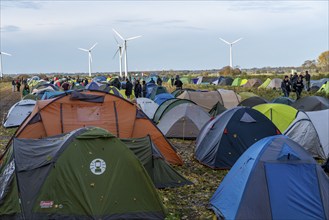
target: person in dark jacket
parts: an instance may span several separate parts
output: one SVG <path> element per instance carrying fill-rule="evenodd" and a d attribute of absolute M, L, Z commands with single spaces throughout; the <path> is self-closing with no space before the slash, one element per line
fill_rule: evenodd
<path fill-rule="evenodd" d="M 16 85 L 16 81 L 14 80 L 12 80 L 12 92 L 15 92 Z"/>
<path fill-rule="evenodd" d="M 20 92 L 21 82 L 19 78 L 16 82 L 17 91 Z"/>
<path fill-rule="evenodd" d="M 141 92 L 142 94 L 142 87 L 139 80 L 136 80 L 136 83 L 134 89 L 135 97 L 138 98 L 142 96 Z"/>
<path fill-rule="evenodd" d="M 298 77 L 297 72 L 294 72 L 294 74 L 291 78 L 290 81 L 292 85 L 293 89 L 293 92 L 295 92 L 295 84 L 297 81 Z"/>
<path fill-rule="evenodd" d="M 132 95 L 133 84 L 130 82 L 128 76 L 126 79 L 126 83 L 125 94 L 128 99 L 130 99 L 131 93 Z"/>
<path fill-rule="evenodd" d="M 162 80 L 159 75 L 157 79 L 157 83 L 160 87 L 162 84 Z"/>
<path fill-rule="evenodd" d="M 171 86 L 175 86 L 174 85 L 175 80 L 173 76 L 171 78 Z"/>
<path fill-rule="evenodd" d="M 176 86 L 176 90 L 182 89 L 183 84 L 181 80 L 180 80 L 178 76 L 177 75 L 174 85 Z"/>
<path fill-rule="evenodd" d="M 309 91 L 310 91 L 310 84 L 311 76 L 308 71 L 304 72 L 306 73 L 305 76 L 306 86 L 306 90 Z"/>
<path fill-rule="evenodd" d="M 289 97 L 289 95 L 291 91 L 291 83 L 289 77 L 286 75 L 281 83 L 281 88 L 283 92 L 285 97 Z"/>
<path fill-rule="evenodd" d="M 146 97 L 147 93 L 147 89 L 146 82 L 144 79 L 142 82 L 142 91 L 143 97 Z"/>
<path fill-rule="evenodd" d="M 300 99 L 301 95 L 301 93 L 304 87 L 303 82 L 301 77 L 298 77 L 296 82 L 293 86 L 296 93 L 297 99 L 297 100 Z"/>

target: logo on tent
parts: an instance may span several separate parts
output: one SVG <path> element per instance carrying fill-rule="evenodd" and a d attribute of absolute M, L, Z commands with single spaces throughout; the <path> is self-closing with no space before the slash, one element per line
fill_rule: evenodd
<path fill-rule="evenodd" d="M 105 161 L 99 158 L 95 159 L 90 163 L 90 169 L 92 173 L 96 175 L 100 175 L 104 173 L 106 168 L 106 165 Z"/>

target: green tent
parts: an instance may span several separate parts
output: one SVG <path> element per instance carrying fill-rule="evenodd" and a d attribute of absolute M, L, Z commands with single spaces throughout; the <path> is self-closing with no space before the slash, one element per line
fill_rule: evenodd
<path fill-rule="evenodd" d="M 163 116 L 167 112 L 174 107 L 184 103 L 191 103 L 196 104 L 193 101 L 185 99 L 180 99 L 174 98 L 176 99 L 171 99 L 167 100 L 160 105 L 155 112 L 153 119 L 154 122 L 157 123 L 160 121 Z"/>
<path fill-rule="evenodd" d="M 232 86 L 240 86 L 241 84 L 242 79 L 240 78 L 235 78 L 231 85 Z"/>
<path fill-rule="evenodd" d="M 265 82 L 262 83 L 264 84 L 262 84 L 257 88 L 260 89 L 264 89 L 270 84 L 271 80 L 270 78 L 267 78 Z"/>
<path fill-rule="evenodd" d="M 216 116 L 221 114 L 223 112 L 227 110 L 220 102 L 217 102 L 209 112 L 210 116 L 212 117 L 216 117 Z"/>
<path fill-rule="evenodd" d="M 248 79 L 242 79 L 240 85 L 241 86 L 245 85 L 248 81 Z"/>
<path fill-rule="evenodd" d="M 319 90 L 318 89 L 317 93 L 324 93 L 328 95 L 329 93 L 329 83 L 327 80 L 327 82 L 323 84 Z"/>
<path fill-rule="evenodd" d="M 128 149 L 124 143 L 105 130 L 98 128 L 89 127 L 76 130 L 64 135 L 42 139 L 14 139 L 12 148 L 7 153 L 0 175 L 0 219 L 7 217 L 29 219 L 151 219 L 163 219 L 165 215 L 165 209 L 152 181 L 136 156 Z M 21 207 L 17 206 L 20 199 Z"/>
<path fill-rule="evenodd" d="M 145 136 L 147 137 L 139 138 L 121 139 L 122 142 L 126 144 L 126 145 L 137 157 L 143 165 L 145 169 L 148 173 L 152 180 L 154 184 L 157 188 L 161 188 L 174 187 L 193 184 L 186 179 L 172 168 L 165 160 L 149 136 Z"/>
<path fill-rule="evenodd" d="M 179 79 L 183 82 L 182 83 L 186 85 L 186 84 L 190 84 L 190 81 L 188 77 L 183 77 Z"/>
<path fill-rule="evenodd" d="M 263 114 L 273 122 L 279 130 L 283 133 L 288 127 L 296 117 L 298 110 L 288 105 L 275 103 L 269 103 L 265 104 L 262 104 L 252 107 L 257 110 Z"/>

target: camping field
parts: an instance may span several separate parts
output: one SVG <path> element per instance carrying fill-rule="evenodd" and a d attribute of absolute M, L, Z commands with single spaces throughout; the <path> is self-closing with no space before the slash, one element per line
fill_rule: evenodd
<path fill-rule="evenodd" d="M 190 140 L 170 139 L 170 141 L 176 148 L 184 161 L 184 165 L 175 167 L 175 169 L 195 184 L 188 186 L 158 190 L 167 209 L 167 219 L 214 219 L 215 216 L 212 211 L 207 208 L 209 200 L 228 171 L 224 170 L 214 170 L 202 165 L 195 160 L 193 155 L 195 144 L 195 140 Z M 12 92 L 10 82 L 0 83 L 0 111 L 2 119 L 13 104 L 20 100 L 20 94 L 17 92 Z M 4 129 L 2 125 L 0 128 L 0 152 L 2 153 L 7 143 L 16 130 L 17 129 Z M 270 100 L 281 95 L 281 91 L 261 91 L 239 88 L 234 88 L 238 92 L 244 91 L 247 92 L 253 92 L 269 100 Z M 217 87 L 203 87 L 200 89 L 206 89 L 211 90 Z M 291 97 L 294 98 L 294 93 Z M 303 95 L 310 95 L 306 93 Z M 169 88 L 171 91 L 173 88 Z"/>

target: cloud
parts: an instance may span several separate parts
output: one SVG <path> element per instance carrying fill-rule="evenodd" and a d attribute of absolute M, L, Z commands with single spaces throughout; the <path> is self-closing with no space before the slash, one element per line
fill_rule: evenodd
<path fill-rule="evenodd" d="M 11 25 L 7 25 L 5 26 L 4 26 L 0 28 L 1 32 L 16 32 L 21 30 L 21 28 L 17 26 Z"/>
<path fill-rule="evenodd" d="M 6 0 L 8 1 L 4 1 L 1 3 L 1 7 L 8 8 L 15 8 L 32 9 L 38 9 L 42 8 L 41 4 L 39 2 L 29 1 L 22 1 Z"/>

